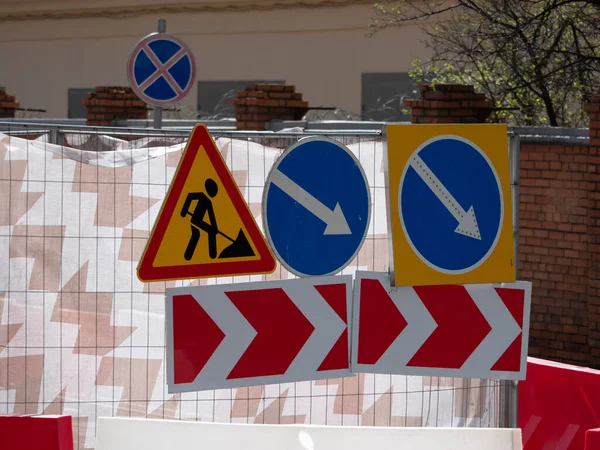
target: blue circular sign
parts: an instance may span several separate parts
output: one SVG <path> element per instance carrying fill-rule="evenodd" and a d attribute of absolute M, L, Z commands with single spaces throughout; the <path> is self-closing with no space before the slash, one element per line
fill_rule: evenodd
<path fill-rule="evenodd" d="M 500 237 L 504 214 L 502 190 L 499 178 L 488 156 L 473 143 L 461 137 L 450 135 L 434 137 L 423 143 L 409 158 L 401 177 L 398 197 L 401 223 L 409 244 L 417 256 L 430 267 L 442 273 L 453 274 L 467 273 L 481 265 L 492 253 Z"/>
<path fill-rule="evenodd" d="M 283 266 L 296 276 L 321 276 L 334 274 L 340 271 L 352 261 L 358 252 L 366 236 L 371 215 L 371 200 L 367 179 L 359 162 L 349 149 L 337 141 L 320 137 L 304 138 L 288 148 L 275 163 L 268 176 L 263 199 L 263 218 L 265 233 L 270 246 Z"/>
<path fill-rule="evenodd" d="M 188 46 L 182 41 L 174 36 L 163 33 L 154 33 L 141 40 L 136 46 L 130 57 L 128 67 L 128 78 L 133 91 L 145 102 L 159 107 L 177 104 L 185 98 L 193 86 L 195 80 L 196 68 L 194 57 Z"/>

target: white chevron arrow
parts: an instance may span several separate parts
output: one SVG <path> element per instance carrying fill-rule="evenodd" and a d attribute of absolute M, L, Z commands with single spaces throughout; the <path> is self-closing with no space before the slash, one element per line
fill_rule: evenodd
<path fill-rule="evenodd" d="M 409 361 L 429 337 L 438 326 L 427 309 L 417 295 L 413 289 L 405 289 L 403 297 L 396 295 L 391 295 L 392 300 L 398 309 L 407 322 L 407 326 L 382 356 L 379 362 L 383 365 L 394 366 L 406 365 Z M 385 274 L 381 274 L 383 278 L 379 278 L 384 286 L 389 282 L 389 277 L 386 281 Z"/>
<path fill-rule="evenodd" d="M 323 235 L 347 235 L 352 233 L 340 206 L 338 202 L 333 211 L 326 206 L 284 174 L 277 169 L 274 169 L 270 176 L 270 180 L 274 184 L 327 225 Z"/>
<path fill-rule="evenodd" d="M 304 315 L 308 318 L 315 328 L 313 333 L 289 368 L 288 373 L 300 372 L 308 368 L 316 371 L 337 341 L 347 326 L 334 310 L 326 303 L 316 289 L 306 289 L 306 285 L 296 284 L 290 284 L 284 290 Z M 347 295 L 351 295 L 349 290 Z"/>
<path fill-rule="evenodd" d="M 410 165 L 446 208 L 458 222 L 455 232 L 474 239 L 481 240 L 481 236 L 473 206 L 466 212 L 459 203 L 420 157 L 415 153 L 409 161 Z"/>
<path fill-rule="evenodd" d="M 226 295 L 224 290 L 212 289 L 210 294 L 198 295 L 196 290 L 194 297 L 200 305 L 210 316 L 225 335 L 224 339 L 200 372 L 194 383 L 203 384 L 210 384 L 216 379 L 220 379 L 229 374 L 257 335 L 256 331 Z"/>
<path fill-rule="evenodd" d="M 489 370 L 512 343 L 522 331 L 520 327 L 511 314 L 492 285 L 464 285 L 481 312 L 492 328 L 490 332 L 465 362 L 461 369 L 480 371 Z"/>

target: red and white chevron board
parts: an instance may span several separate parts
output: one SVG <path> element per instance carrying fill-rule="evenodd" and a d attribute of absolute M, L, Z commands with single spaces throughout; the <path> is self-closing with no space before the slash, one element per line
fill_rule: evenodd
<path fill-rule="evenodd" d="M 353 372 L 501 379 L 525 379 L 531 296 L 531 282 L 520 282 L 496 285 L 488 284 L 404 287 L 391 288 L 387 274 L 372 272 L 357 272 L 354 285 L 352 347 L 352 368 Z"/>
<path fill-rule="evenodd" d="M 348 325 L 351 304 L 352 276 L 338 276 L 167 289 L 167 384 L 171 393 L 352 376 L 350 365 L 350 340 Z"/>

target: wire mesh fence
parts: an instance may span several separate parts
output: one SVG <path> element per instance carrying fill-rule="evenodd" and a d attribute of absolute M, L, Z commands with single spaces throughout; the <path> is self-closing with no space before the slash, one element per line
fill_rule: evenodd
<path fill-rule="evenodd" d="M 72 414 L 74 421 L 76 448 L 94 448 L 97 417 L 118 416 L 247 423 L 294 423 L 371 426 L 443 426 L 498 427 L 500 420 L 500 382 L 490 380 L 363 374 L 354 377 L 169 395 L 166 388 L 165 345 L 165 289 L 169 287 L 294 278 L 280 265 L 273 274 L 141 284 L 134 272 L 190 132 L 123 129 L 102 129 L 10 124 L 0 136 L 0 414 Z M 264 183 L 271 166 L 286 146 L 307 135 L 302 133 L 241 133 L 214 130 L 214 139 L 261 229 L 261 206 Z M 342 273 L 351 274 L 358 270 L 387 271 L 389 261 L 382 137 L 377 133 L 331 133 L 327 136 L 346 144 L 361 162 L 369 183 L 373 207 L 368 235 L 356 258 Z"/>

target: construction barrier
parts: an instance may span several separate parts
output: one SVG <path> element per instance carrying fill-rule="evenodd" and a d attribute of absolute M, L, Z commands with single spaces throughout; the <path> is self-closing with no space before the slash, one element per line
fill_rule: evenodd
<path fill-rule="evenodd" d="M 370 448 L 381 450 L 396 450 L 400 448 L 426 450 L 522 450 L 520 429 L 438 428 L 366 427 L 297 425 L 227 424 L 124 418 L 98 418 L 97 450 L 129 450 L 133 449 L 156 450 L 172 449 L 185 450 L 280 450 L 361 450 Z"/>
<path fill-rule="evenodd" d="M 8 415 L 0 416 L 0 450 L 74 450 L 73 442 L 72 417 L 68 416 L 47 415 L 43 416 L 39 415 Z"/>
<path fill-rule="evenodd" d="M 526 380 L 519 383 L 519 426 L 522 430 L 524 450 L 584 450 L 586 431 L 598 427 L 600 423 L 600 371 L 528 357 L 527 376 Z M 592 436 L 589 441 L 596 443 L 596 447 L 585 446 L 585 450 L 600 450 L 599 437 Z"/>
<path fill-rule="evenodd" d="M 591 429 L 586 431 L 585 438 L 585 450 L 600 450 L 600 427 L 595 429 Z"/>

